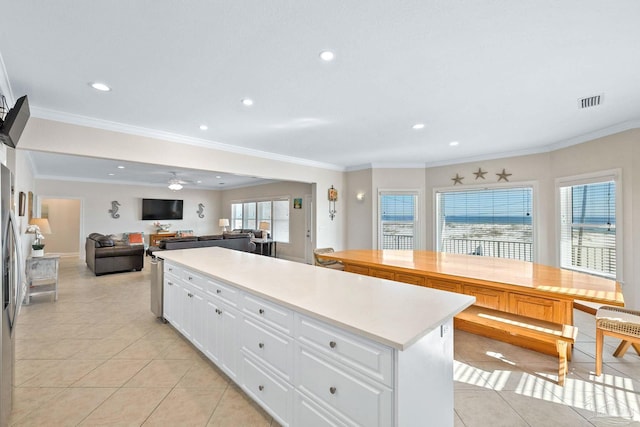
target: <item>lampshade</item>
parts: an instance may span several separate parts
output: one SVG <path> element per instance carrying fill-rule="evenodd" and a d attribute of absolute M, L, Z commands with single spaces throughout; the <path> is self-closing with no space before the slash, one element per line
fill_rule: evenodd
<path fill-rule="evenodd" d="M 222 219 L 219 219 L 219 226 L 221 227 L 225 227 L 229 226 L 229 219 L 224 218 L 220 218 Z"/>
<path fill-rule="evenodd" d="M 262 221 L 262 222 L 259 223 L 259 229 L 264 231 L 265 230 L 269 230 L 270 228 L 270 224 L 267 222 Z"/>
<path fill-rule="evenodd" d="M 39 228 L 41 233 L 44 234 L 50 234 L 52 233 L 49 222 L 47 218 L 32 218 L 29 222 L 30 225 L 37 225 Z"/>

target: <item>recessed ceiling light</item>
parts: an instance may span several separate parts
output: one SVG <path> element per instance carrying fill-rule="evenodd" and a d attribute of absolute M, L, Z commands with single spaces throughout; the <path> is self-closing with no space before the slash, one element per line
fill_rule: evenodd
<path fill-rule="evenodd" d="M 98 82 L 94 82 L 90 84 L 92 88 L 93 88 L 99 91 L 106 92 L 111 91 L 111 88 L 107 85 L 103 83 Z"/>
<path fill-rule="evenodd" d="M 203 124 L 204 125 L 201 125 L 199 126 L 200 130 L 207 130 L 208 128 L 208 126 Z"/>
<path fill-rule="evenodd" d="M 202 180 L 197 180 L 196 183 L 198 184 L 202 183 Z"/>
<path fill-rule="evenodd" d="M 417 123 L 412 126 L 412 128 L 416 130 L 422 129 L 426 126 L 422 123 Z"/>
<path fill-rule="evenodd" d="M 448 144 L 451 146 L 458 146 L 459 144 L 459 142 L 457 141 L 453 141 Z"/>
<path fill-rule="evenodd" d="M 220 179 L 223 177 L 219 175 L 218 176 L 217 174 L 216 179 Z"/>
<path fill-rule="evenodd" d="M 125 166 L 121 165 L 117 166 L 118 169 L 125 169 Z"/>
<path fill-rule="evenodd" d="M 254 102 L 253 100 L 248 98 L 245 98 L 241 101 L 243 105 L 248 106 L 252 106 Z"/>
<path fill-rule="evenodd" d="M 319 56 L 320 56 L 321 59 L 328 62 L 334 60 L 335 56 L 335 55 L 332 51 L 324 50 L 326 51 L 322 51 Z"/>
<path fill-rule="evenodd" d="M 108 176 L 113 176 L 116 174 L 112 173 L 108 173 Z"/>

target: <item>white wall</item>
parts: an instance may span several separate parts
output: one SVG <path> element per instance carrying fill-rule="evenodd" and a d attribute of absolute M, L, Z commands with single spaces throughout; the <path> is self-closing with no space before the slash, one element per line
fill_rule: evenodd
<path fill-rule="evenodd" d="M 218 220 L 221 210 L 221 192 L 214 190 L 202 190 L 184 189 L 178 192 L 173 192 L 164 187 L 139 186 L 133 185 L 93 183 L 42 179 L 37 179 L 35 191 L 39 198 L 63 198 L 80 199 L 82 208 L 80 246 L 82 256 L 84 256 L 85 237 L 90 233 L 115 234 L 126 232 L 144 232 L 147 244 L 149 235 L 157 230 L 152 224 L 156 221 L 141 220 L 141 198 L 176 199 L 183 199 L 184 220 L 160 221 L 172 224 L 171 230 L 192 229 L 198 235 L 218 234 Z M 113 200 L 120 202 L 118 210 L 119 218 L 112 218 L 109 212 Z M 197 212 L 199 202 L 205 205 L 204 218 L 199 218 Z"/>
<path fill-rule="evenodd" d="M 304 262 L 305 258 L 305 244 L 306 240 L 305 219 L 305 207 L 303 204 L 303 209 L 293 209 L 293 198 L 302 198 L 308 194 L 312 194 L 312 184 L 293 182 L 282 182 L 277 183 L 261 185 L 236 189 L 226 190 L 222 192 L 222 215 L 226 218 L 231 218 L 231 203 L 250 200 L 250 201 L 269 200 L 275 198 L 284 196 L 290 199 L 289 209 L 290 217 L 290 243 L 277 242 L 277 257 L 293 260 L 300 262 Z"/>

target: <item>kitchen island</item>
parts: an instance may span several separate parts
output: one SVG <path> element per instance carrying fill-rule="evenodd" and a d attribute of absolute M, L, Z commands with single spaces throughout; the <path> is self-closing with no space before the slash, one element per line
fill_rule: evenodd
<path fill-rule="evenodd" d="M 164 317 L 282 425 L 300 426 L 333 425 L 399 426 L 446 425 L 453 425 L 453 316 L 475 302 L 474 297 L 415 286 L 221 248 L 212 247 L 169 251 L 158 254 L 164 261 Z"/>

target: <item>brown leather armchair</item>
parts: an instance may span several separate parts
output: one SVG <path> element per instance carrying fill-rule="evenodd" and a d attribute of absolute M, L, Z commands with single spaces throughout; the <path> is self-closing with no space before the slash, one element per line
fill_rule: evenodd
<path fill-rule="evenodd" d="M 96 276 L 109 273 L 128 271 L 139 271 L 143 269 L 144 252 L 144 245 L 116 245 L 116 242 L 108 236 L 103 235 L 99 233 L 92 233 L 87 237 L 85 247 L 86 252 L 85 254 L 86 264 Z"/>

